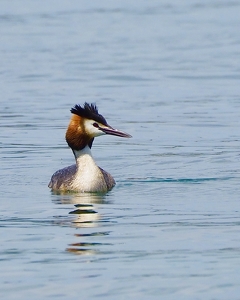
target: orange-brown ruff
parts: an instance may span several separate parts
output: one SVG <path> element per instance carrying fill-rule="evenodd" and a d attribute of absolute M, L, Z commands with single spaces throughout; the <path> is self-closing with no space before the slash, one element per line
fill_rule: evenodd
<path fill-rule="evenodd" d="M 70 110 L 73 114 L 66 132 L 66 140 L 69 146 L 72 150 L 75 156 L 76 164 L 70 166 L 57 171 L 53 174 L 48 187 L 55 191 L 95 192 L 106 192 L 114 187 L 115 181 L 111 175 L 96 165 L 91 153 L 91 148 L 95 137 L 106 134 L 129 138 L 131 135 L 115 129 L 108 125 L 104 117 L 98 113 L 97 107 L 93 104 L 85 103 L 83 107 L 76 105 Z"/>

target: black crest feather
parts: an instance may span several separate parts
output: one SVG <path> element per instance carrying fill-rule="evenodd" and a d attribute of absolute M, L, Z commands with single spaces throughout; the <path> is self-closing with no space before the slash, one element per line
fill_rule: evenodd
<path fill-rule="evenodd" d="M 82 108 L 80 105 L 76 105 L 70 110 L 71 112 L 72 113 L 84 118 L 91 119 L 104 125 L 107 125 L 107 123 L 105 119 L 102 115 L 98 113 L 98 109 L 96 105 L 94 104 L 89 104 L 85 102 L 84 106 Z"/>

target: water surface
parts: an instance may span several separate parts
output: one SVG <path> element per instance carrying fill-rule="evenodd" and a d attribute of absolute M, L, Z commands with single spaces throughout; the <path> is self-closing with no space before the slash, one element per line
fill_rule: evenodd
<path fill-rule="evenodd" d="M 239 233 L 239 175 L 240 167 L 239 150 L 240 146 L 239 131 L 240 122 L 239 49 L 240 4 L 236 1 L 182 1 L 176 4 L 165 1 L 90 1 L 49 1 L 43 5 L 42 1 L 24 1 L 19 5 L 19 1 L 2 1 L 0 17 L 1 42 L 0 99 L 1 213 L 0 294 L 3 299 L 53 299 L 99 298 L 106 299 L 197 299 L 239 299 L 240 288 L 239 279 L 240 250 Z M 77 103 L 82 104 L 86 101 L 96 103 L 110 125 L 134 135 L 132 139 L 122 139 L 110 136 L 97 138 L 93 146 L 93 154 L 98 164 L 112 174 L 118 183 L 107 195 L 85 194 L 54 194 L 46 187 L 51 175 L 58 169 L 73 163 L 73 155 L 66 145 L 64 135 L 70 116 L 69 109 Z"/>

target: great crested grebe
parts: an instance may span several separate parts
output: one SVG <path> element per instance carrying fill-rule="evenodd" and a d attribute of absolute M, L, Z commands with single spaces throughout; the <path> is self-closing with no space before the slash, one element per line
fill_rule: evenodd
<path fill-rule="evenodd" d="M 48 187 L 55 191 L 95 192 L 106 192 L 114 187 L 115 181 L 111 175 L 96 165 L 91 153 L 91 149 L 94 138 L 105 134 L 128 138 L 132 136 L 116 129 L 115 129 L 110 126 L 102 115 L 98 113 L 98 110 L 95 104 L 91 104 L 85 103 L 83 107 L 76 105 L 69 111 L 73 114 L 66 132 L 66 140 L 69 146 L 72 150 L 76 160 L 76 164 L 66 167 L 55 172 L 52 176 Z"/>

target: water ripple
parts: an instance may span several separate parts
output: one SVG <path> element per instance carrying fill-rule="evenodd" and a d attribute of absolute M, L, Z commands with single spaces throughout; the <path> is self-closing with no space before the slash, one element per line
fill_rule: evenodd
<path fill-rule="evenodd" d="M 148 177 L 144 178 L 129 178 L 129 180 L 125 181 L 119 181 L 121 182 L 132 183 L 136 182 L 145 183 L 154 183 L 158 182 L 167 183 L 202 183 L 212 181 L 225 181 L 230 180 L 236 178 L 234 177 L 211 177 L 193 178 L 161 178 L 151 177 Z"/>

